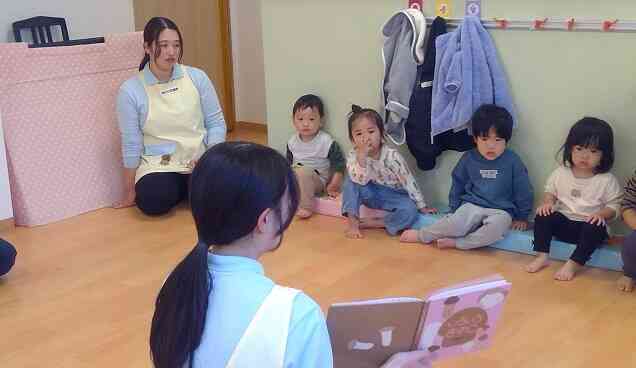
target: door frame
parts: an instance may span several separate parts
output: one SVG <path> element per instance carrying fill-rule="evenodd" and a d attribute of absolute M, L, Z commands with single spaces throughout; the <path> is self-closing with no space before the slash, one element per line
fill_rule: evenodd
<path fill-rule="evenodd" d="M 226 47 L 223 47 L 223 72 L 225 75 L 224 82 L 224 88 L 227 93 L 228 105 L 224 114 L 228 130 L 231 131 L 235 128 L 236 120 L 235 92 L 234 87 L 233 63 L 232 54 L 231 32 L 230 11 L 230 5 L 229 0 L 219 0 L 219 10 L 221 27 L 221 33 L 220 35 L 222 43 Z"/>

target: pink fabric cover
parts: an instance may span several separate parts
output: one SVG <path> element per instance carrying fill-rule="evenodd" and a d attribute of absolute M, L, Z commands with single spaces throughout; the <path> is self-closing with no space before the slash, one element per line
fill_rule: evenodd
<path fill-rule="evenodd" d="M 143 53 L 141 32 L 107 36 L 102 44 L 29 49 L 25 43 L 0 44 L 0 106 L 6 142 L 9 176 L 16 224 L 30 226 L 46 224 L 93 210 L 112 205 L 122 197 L 123 191 L 120 139 L 116 116 L 116 98 L 120 85 L 136 72 Z"/>
<path fill-rule="evenodd" d="M 341 196 L 334 198 L 324 197 L 316 198 L 314 202 L 314 212 L 322 215 L 338 217 L 342 217 L 341 209 L 342 207 Z M 383 217 L 386 215 L 385 211 L 375 209 L 371 209 L 361 205 L 360 212 L 360 218 L 376 218 Z"/>

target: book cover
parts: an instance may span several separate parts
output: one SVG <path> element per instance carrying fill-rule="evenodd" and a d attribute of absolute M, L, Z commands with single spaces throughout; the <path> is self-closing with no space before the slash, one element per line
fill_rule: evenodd
<path fill-rule="evenodd" d="M 334 358 L 334 367 L 367 368 L 378 368 L 389 356 L 402 351 L 410 351 L 417 333 L 424 305 L 424 301 L 414 298 L 393 298 L 331 305 L 327 317 L 327 324 L 331 340 Z"/>
<path fill-rule="evenodd" d="M 456 289 L 452 289 L 431 295 L 427 300 L 426 311 L 420 324 L 421 325 L 418 342 L 415 346 L 415 350 L 425 350 L 431 353 L 430 359 L 435 360 L 447 358 L 484 349 L 490 346 L 497 322 L 501 314 L 503 305 L 509 292 L 511 284 L 503 280 L 475 284 Z"/>
<path fill-rule="evenodd" d="M 436 291 L 424 300 L 416 298 L 389 298 L 334 304 L 328 309 L 327 324 L 331 340 L 334 358 L 335 368 L 377 368 L 395 353 L 413 350 L 423 350 L 429 352 L 431 360 L 443 359 L 487 348 L 490 344 L 504 303 L 512 285 L 497 274 L 482 279 L 466 282 Z"/>

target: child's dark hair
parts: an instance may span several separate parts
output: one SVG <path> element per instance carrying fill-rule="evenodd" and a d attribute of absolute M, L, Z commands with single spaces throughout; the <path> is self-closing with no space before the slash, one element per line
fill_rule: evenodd
<path fill-rule="evenodd" d="M 183 39 L 180 30 L 174 22 L 168 18 L 162 17 L 152 17 L 145 26 L 143 33 L 144 43 L 149 46 L 158 42 L 161 32 L 166 29 L 170 29 L 177 32 L 179 39 L 180 49 L 179 51 L 178 62 L 181 62 L 183 54 Z M 150 56 L 146 52 L 140 64 L 139 68 L 140 72 L 150 60 Z M 161 48 L 157 47 L 154 56 L 156 58 L 160 56 Z"/>
<path fill-rule="evenodd" d="M 321 118 L 324 117 L 324 106 L 322 100 L 317 96 L 312 94 L 308 94 L 300 97 L 295 103 L 292 110 L 292 115 L 301 110 L 308 108 L 317 109 Z"/>
<path fill-rule="evenodd" d="M 572 151 L 574 146 L 580 146 L 598 149 L 602 152 L 602 157 L 598 166 L 595 170 L 596 173 L 606 173 L 612 169 L 614 161 L 614 142 L 613 131 L 611 127 L 606 121 L 592 117 L 584 117 L 573 125 L 568 134 L 566 141 L 558 152 L 563 152 L 562 157 L 563 166 L 571 167 L 574 165 L 572 159 Z"/>
<path fill-rule="evenodd" d="M 484 104 L 477 109 L 473 114 L 471 121 L 473 134 L 474 137 L 487 137 L 491 128 L 495 130 L 497 137 L 502 138 L 507 142 L 511 139 L 513 127 L 513 119 L 510 113 L 504 108 L 491 104 Z"/>
<path fill-rule="evenodd" d="M 222 247 L 246 236 L 254 231 L 260 215 L 267 209 L 271 209 L 280 217 L 278 233 L 282 234 L 291 222 L 299 204 L 299 191 L 296 177 L 286 159 L 273 149 L 258 144 L 242 142 L 228 142 L 215 145 L 201 157 L 192 173 L 190 191 L 191 208 L 198 235 L 198 243 L 167 278 L 156 299 L 150 334 L 150 349 L 154 367 L 163 368 L 192 367 L 194 352 L 200 344 L 205 325 L 209 297 L 213 286 L 207 260 L 209 246 Z M 226 301 L 230 303 L 241 301 Z"/>
<path fill-rule="evenodd" d="M 374 122 L 379 130 L 380 136 L 381 138 L 384 137 L 384 126 L 382 118 L 377 111 L 369 108 L 363 108 L 355 104 L 351 106 L 351 111 L 348 116 L 348 131 L 350 140 L 353 141 L 353 137 L 352 132 L 354 122 L 362 118 L 366 118 Z"/>

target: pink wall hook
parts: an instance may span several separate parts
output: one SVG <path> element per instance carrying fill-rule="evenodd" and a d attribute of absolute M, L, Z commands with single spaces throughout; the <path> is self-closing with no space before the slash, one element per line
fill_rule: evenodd
<path fill-rule="evenodd" d="M 602 23 L 602 28 L 604 32 L 610 31 L 615 27 L 618 22 L 618 19 L 613 19 L 615 20 L 604 20 Z"/>
<path fill-rule="evenodd" d="M 545 18 L 541 19 L 535 19 L 533 22 L 532 29 L 535 30 L 539 30 L 544 29 L 546 24 L 548 20 L 548 18 Z"/>
<path fill-rule="evenodd" d="M 494 20 L 497 24 L 497 28 L 504 29 L 508 28 L 509 22 L 507 19 L 503 18 L 494 18 Z"/>

